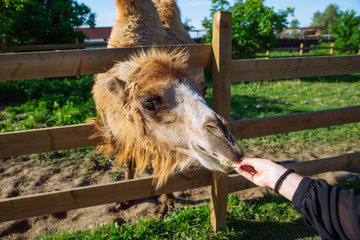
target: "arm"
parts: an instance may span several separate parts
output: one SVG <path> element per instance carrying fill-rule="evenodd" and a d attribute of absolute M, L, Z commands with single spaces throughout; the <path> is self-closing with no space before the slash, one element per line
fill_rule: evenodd
<path fill-rule="evenodd" d="M 292 201 L 294 205 L 294 209 L 303 215 L 304 221 L 310 226 L 314 227 L 318 232 L 322 239 L 360 239 L 360 195 L 351 190 L 340 189 L 339 187 L 331 186 L 323 179 L 315 180 L 308 178 L 304 178 L 301 182 L 293 197 Z"/>
<path fill-rule="evenodd" d="M 322 180 L 315 180 L 305 177 L 305 178 L 295 173 L 290 173 L 279 186 L 278 192 L 293 202 L 295 210 L 302 214 L 305 222 L 310 226 L 314 227 L 318 232 L 322 239 L 360 239 L 360 195 L 348 190 L 340 189 L 336 187 L 328 185 L 326 181 Z M 263 159 L 245 159 L 239 162 L 239 167 L 234 169 L 243 176 L 257 185 L 263 187 L 269 187 L 273 188 L 278 179 L 287 169 L 269 160 Z"/>

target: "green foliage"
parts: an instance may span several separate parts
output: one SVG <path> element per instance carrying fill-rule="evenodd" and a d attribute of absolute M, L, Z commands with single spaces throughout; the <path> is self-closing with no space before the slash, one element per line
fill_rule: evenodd
<path fill-rule="evenodd" d="M 360 194 L 360 178 L 358 177 L 353 177 L 346 180 L 347 181 L 340 182 L 337 186 L 344 189 L 353 189 L 356 193 Z"/>
<path fill-rule="evenodd" d="M 315 45 L 311 45 L 311 47 L 324 47 L 324 49 L 313 49 L 309 51 L 309 54 L 312 55 L 326 55 L 330 54 L 330 49 L 327 48 L 331 47 L 331 42 L 325 42 L 319 41 L 319 44 Z M 337 55 L 340 53 L 338 52 L 335 54 Z"/>
<path fill-rule="evenodd" d="M 234 58 L 254 56 L 256 52 L 268 50 L 276 44 L 276 33 L 280 33 L 287 23 L 286 19 L 289 14 L 293 13 L 293 9 L 289 8 L 286 10 L 281 10 L 277 13 L 275 13 L 273 8 L 266 7 L 264 4 L 264 0 L 260 0 L 236 1 L 232 7 L 227 1 L 222 1 L 212 0 L 213 4 L 211 10 L 211 19 L 205 18 L 202 22 L 203 27 L 208 31 L 206 37 L 208 42 L 211 42 L 212 34 L 212 18 L 215 12 L 221 10 L 232 12 L 232 34 L 233 38 L 232 41 L 234 56 Z"/>
<path fill-rule="evenodd" d="M 318 27 L 322 28 L 322 32 L 325 33 L 329 33 L 330 31 L 330 29 L 340 16 L 339 12 L 339 8 L 338 6 L 334 4 L 330 4 L 325 10 L 323 13 L 319 11 L 318 11 L 314 13 L 311 25 L 313 27 Z"/>
<path fill-rule="evenodd" d="M 84 25 L 95 26 L 95 15 L 84 3 L 80 4 L 75 0 L 16 0 L 12 1 L 6 1 L 1 3 L 0 20 L 1 24 L 0 29 L 6 45 L 10 46 L 15 45 L 40 44 L 51 44 L 74 43 L 76 38 L 82 43 L 86 36 L 82 32 L 74 31 L 74 28 Z"/>
<path fill-rule="evenodd" d="M 191 20 L 192 19 L 186 18 L 183 24 L 186 31 L 189 31 L 194 29 L 195 27 L 190 25 L 189 22 L 190 24 Z"/>
<path fill-rule="evenodd" d="M 336 36 L 335 37 L 335 48 L 358 48 L 360 44 L 360 16 L 356 16 L 356 11 L 353 10 L 349 11 L 341 12 L 340 18 L 334 22 L 333 26 L 331 28 L 331 33 Z M 352 51 L 345 52 L 348 53 L 355 53 L 356 51 L 354 50 Z"/>
<path fill-rule="evenodd" d="M 25 80 L 21 81 L 3 82 L 0 83 L 0 101 L 1 105 L 8 105 L 0 118 L 1 132 L 30 129 L 45 127 L 57 126 L 83 123 L 87 118 L 96 116 L 94 103 L 92 97 L 91 90 L 93 83 L 93 76 L 85 76 L 80 79 L 75 77 L 69 78 Z"/>
<path fill-rule="evenodd" d="M 265 197 L 249 201 L 240 201 L 236 195 L 231 195 L 228 201 L 227 228 L 223 231 L 213 233 L 210 223 L 210 206 L 208 205 L 193 208 L 185 206 L 184 208 L 174 209 L 166 219 L 162 220 L 151 218 L 143 218 L 136 222 L 128 222 L 121 225 L 114 223 L 107 225 L 99 225 L 88 231 L 61 232 L 41 237 L 36 237 L 37 240 L 56 239 L 159 239 L 292 239 L 295 235 L 297 239 L 320 239 L 314 230 L 306 226 L 302 219 L 301 215 L 292 209 L 292 204 L 283 197 L 271 195 L 266 195 Z"/>
<path fill-rule="evenodd" d="M 290 24 L 290 28 L 294 29 L 299 28 L 300 23 L 298 19 L 293 19 Z"/>

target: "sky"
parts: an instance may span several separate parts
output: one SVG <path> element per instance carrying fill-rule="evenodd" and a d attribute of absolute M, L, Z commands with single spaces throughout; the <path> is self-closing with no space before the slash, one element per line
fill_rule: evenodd
<path fill-rule="evenodd" d="M 351 10 L 355 10 L 358 16 L 360 13 L 360 0 L 265 0 L 265 5 L 269 7 L 273 7 L 276 12 L 279 10 L 284 10 L 288 7 L 295 8 L 294 15 L 287 18 L 289 22 L 294 19 L 298 19 L 300 23 L 300 27 L 306 27 L 310 25 L 312 20 L 313 14 L 318 10 L 323 12 L 329 4 L 334 4 L 338 5 L 341 11 Z M 189 25 L 194 26 L 197 31 L 203 29 L 201 22 L 204 18 L 210 16 L 211 0 L 178 0 L 178 5 L 179 5 L 183 23 L 186 18 L 190 19 Z M 113 26 L 116 15 L 115 0 L 78 0 L 79 3 L 83 3 L 91 8 L 92 12 L 96 13 L 96 27 L 106 27 Z M 231 6 L 234 1 L 230 0 Z"/>

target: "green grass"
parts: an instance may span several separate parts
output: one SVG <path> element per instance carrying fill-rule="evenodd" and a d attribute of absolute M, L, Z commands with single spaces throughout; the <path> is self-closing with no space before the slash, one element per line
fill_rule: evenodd
<path fill-rule="evenodd" d="M 292 209 L 292 203 L 282 196 L 269 194 L 263 197 L 252 200 L 241 200 L 235 195 L 230 195 L 228 199 L 227 225 L 225 230 L 213 233 L 210 221 L 210 206 L 206 204 L 202 206 L 173 209 L 164 220 L 144 217 L 137 221 L 124 223 L 120 226 L 117 222 L 105 225 L 97 225 L 90 230 L 66 231 L 62 231 L 42 236 L 38 236 L 36 240 L 46 240 L 55 239 L 59 240 L 94 239 L 110 239 L 114 240 L 121 239 L 245 239 L 270 239 L 279 240 L 296 239 L 300 240 L 311 239 L 316 240 L 320 239 L 316 231 L 305 224 L 301 214 Z M 338 186 L 345 189 L 355 189 L 356 192 L 360 193 L 360 178 L 351 178 L 346 181 L 339 183 Z"/>
<path fill-rule="evenodd" d="M 107 225 L 97 226 L 91 230 L 87 231 L 61 232 L 40 237 L 36 239 L 125 239 L 289 239 L 295 237 L 298 239 L 320 239 L 314 230 L 306 226 L 302 219 L 301 215 L 292 209 L 292 204 L 284 198 L 280 196 L 270 195 L 251 201 L 240 201 L 236 195 L 229 196 L 228 204 L 227 227 L 224 231 L 213 233 L 210 223 L 210 209 L 209 205 L 194 208 L 188 207 L 181 209 L 174 209 L 166 219 L 162 220 L 151 218 L 143 218 L 137 222 L 125 223 L 120 226 L 116 223 Z"/>
<path fill-rule="evenodd" d="M 292 209 L 292 203 L 282 196 L 269 194 L 263 197 L 252 200 L 241 200 L 235 195 L 230 195 L 228 199 L 227 225 L 225 230 L 213 233 L 210 221 L 210 206 L 206 204 L 202 206 L 173 209 L 164 220 L 144 217 L 137 221 L 124 223 L 120 226 L 117 222 L 105 225 L 98 225 L 90 230 L 68 231 L 62 231 L 34 238 L 38 240 L 46 240 L 55 239 L 59 240 L 94 239 L 110 239 L 114 240 L 121 239 L 245 239 L 272 239 L 276 240 L 297 239 L 311 239 L 315 240 L 320 239 L 316 231 L 305 224 L 302 218 L 301 214 Z M 360 193 L 360 178 L 351 178 L 346 181 L 338 184 L 339 187 L 347 189 L 355 189 L 356 192 Z"/>
<path fill-rule="evenodd" d="M 289 57 L 298 57 L 300 56 L 299 52 L 300 48 L 299 50 L 289 51 L 276 51 L 278 50 L 271 51 L 269 56 L 270 58 Z M 312 56 L 329 55 L 330 57 L 330 49 L 314 49 L 310 50 L 304 50 L 303 52 L 303 56 Z M 346 50 L 348 51 L 340 50 L 334 50 L 332 55 L 342 55 L 353 54 L 357 54 L 357 50 Z M 331 43 L 329 42 L 323 42 L 316 45 L 311 45 L 311 47 L 331 47 Z M 265 58 L 266 54 L 265 52 L 261 53 L 257 53 L 254 58 L 259 58 L 258 55 L 261 58 Z"/>
<path fill-rule="evenodd" d="M 350 74 L 352 75 L 317 77 L 287 80 L 244 82 L 232 84 L 231 120 L 241 120 L 305 112 L 360 105 L 360 74 Z M 257 155 L 256 153 L 259 149 L 269 155 L 274 159 L 281 157 L 287 159 L 310 160 L 309 155 L 305 157 L 304 153 L 312 152 L 313 155 L 320 155 L 324 154 L 328 151 L 332 151 L 334 155 L 352 151 L 359 151 L 360 141 L 360 123 L 352 123 L 343 125 L 274 135 L 239 141 L 246 154 L 253 155 Z M 211 89 L 209 89 L 206 99 L 211 106 Z M 237 137 L 241 138 L 241 133 Z"/>
<path fill-rule="evenodd" d="M 89 230 L 71 231 L 62 231 L 44 236 L 40 236 L 35 239 L 40 240 L 46 240 L 55 239 L 59 240 L 94 239 L 110 239 L 114 240 L 121 239 L 245 239 L 270 239 L 279 240 L 296 239 L 300 240 L 311 239 L 316 240 L 320 239 L 316 231 L 305 224 L 302 218 L 301 214 L 292 209 L 292 203 L 282 196 L 269 194 L 263 197 L 252 200 L 241 200 L 235 195 L 230 195 L 228 199 L 227 225 L 225 230 L 213 233 L 210 221 L 210 206 L 206 204 L 202 206 L 173 209 L 165 220 L 143 217 L 139 221 L 123 223 L 120 227 L 117 223 L 113 223 L 106 225 L 99 225 Z M 345 189 L 353 189 L 360 194 L 360 178 L 351 178 L 336 185 Z"/>
<path fill-rule="evenodd" d="M 210 206 L 180 209 L 174 209 L 164 221 L 156 219 L 142 219 L 138 222 L 97 226 L 89 231 L 64 232 L 54 233 L 37 239 L 204 239 L 320 239 L 313 230 L 306 227 L 300 215 L 293 210 L 290 202 L 279 196 L 269 195 L 254 201 L 240 201 L 233 195 L 229 200 L 227 230 L 213 234 L 209 220 Z M 85 76 L 81 78 L 44 79 L 8 82 L 0 82 L 0 130 L 4 132 L 81 123 L 89 117 L 97 116 L 91 94 L 93 76 Z M 232 97 L 231 120 L 239 120 L 350 106 L 360 105 L 360 74 L 272 81 L 246 82 L 232 84 Z M 245 152 L 250 155 L 257 155 L 259 151 L 272 156 L 274 160 L 278 158 L 303 160 L 307 158 L 303 153 L 324 154 L 330 149 L 339 154 L 350 151 L 359 151 L 360 141 L 360 123 L 343 125 L 269 136 L 239 141 Z M 94 147 L 84 149 L 70 150 L 16 157 L 10 160 L 53 167 L 49 171 L 49 175 L 54 174 L 64 168 L 86 163 L 84 178 L 89 178 L 95 172 L 106 172 L 110 164 L 106 158 L 102 158 L 94 152 Z M 342 183 L 342 187 L 360 188 L 359 179 L 353 179 Z M 211 105 L 211 86 L 206 94 L 206 101 Z M 119 180 L 121 176 L 113 175 L 113 181 Z M 6 160 L 0 158 L 0 163 Z"/>
<path fill-rule="evenodd" d="M 93 82 L 93 76 L 85 76 L 81 78 L 71 77 L 72 78 L 49 79 L 42 79 L 7 82 L 0 82 L 0 111 L 0 126 L 1 132 L 16 131 L 30 129 L 36 129 L 42 127 L 49 127 L 83 123 L 87 118 L 96 116 L 94 103 L 92 98 L 91 89 Z"/>

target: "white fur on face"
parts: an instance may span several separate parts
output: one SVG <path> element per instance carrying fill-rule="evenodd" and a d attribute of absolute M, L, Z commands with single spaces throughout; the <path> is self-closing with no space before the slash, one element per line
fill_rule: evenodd
<path fill-rule="evenodd" d="M 199 145 L 205 149 L 213 149 L 206 137 L 207 133 L 204 127 L 204 124 L 207 119 L 214 118 L 216 114 L 212 109 L 208 107 L 204 99 L 199 94 L 194 91 L 185 83 L 181 83 L 176 85 L 173 92 L 174 94 L 173 99 L 176 103 L 170 113 L 177 115 L 177 122 L 166 124 L 155 124 L 151 126 L 151 132 L 158 140 L 166 143 L 181 151 L 182 150 L 191 157 L 196 159 L 205 167 L 215 170 L 222 170 L 218 162 L 205 158 L 193 149 L 193 144 Z"/>

